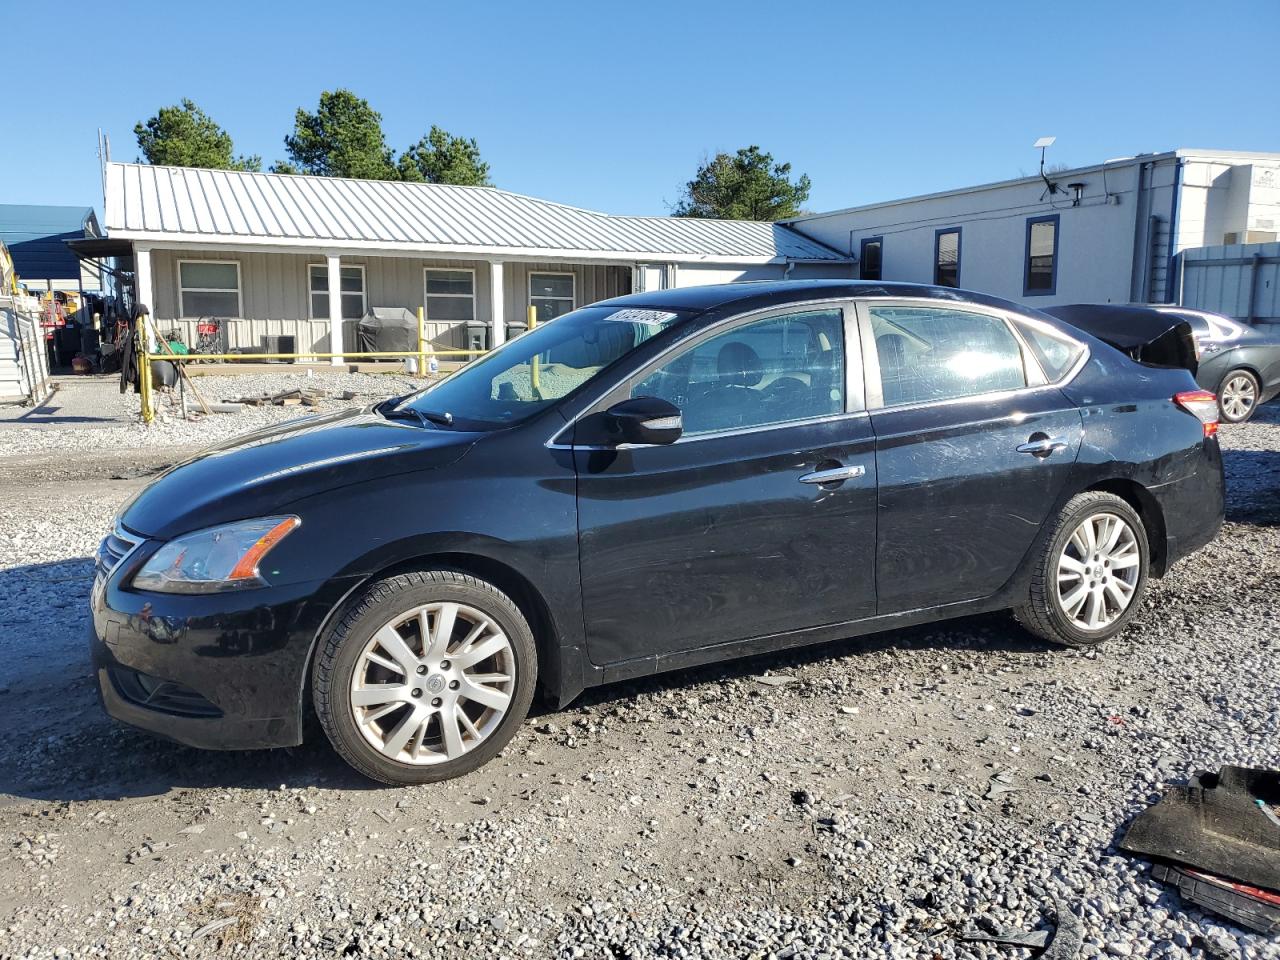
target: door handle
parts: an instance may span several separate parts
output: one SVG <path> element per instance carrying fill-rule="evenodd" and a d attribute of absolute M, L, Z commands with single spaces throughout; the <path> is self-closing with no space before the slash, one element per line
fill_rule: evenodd
<path fill-rule="evenodd" d="M 1066 449 L 1069 445 L 1067 439 L 1060 437 L 1042 437 L 1038 439 L 1029 440 L 1019 445 L 1015 448 L 1017 452 L 1028 454 L 1040 457 L 1047 457 L 1060 450 Z"/>
<path fill-rule="evenodd" d="M 837 483 L 864 476 L 866 472 L 864 466 L 856 465 L 854 466 L 842 466 L 810 472 L 799 477 L 800 482 L 808 484 L 820 484 Z"/>

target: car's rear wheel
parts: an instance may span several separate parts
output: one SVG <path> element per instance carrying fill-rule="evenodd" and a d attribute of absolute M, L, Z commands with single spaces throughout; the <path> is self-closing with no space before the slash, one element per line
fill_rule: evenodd
<path fill-rule="evenodd" d="M 1218 403 L 1221 417 L 1225 422 L 1236 423 L 1247 421 L 1256 410 L 1260 389 L 1259 379 L 1250 371 L 1245 369 L 1236 369 L 1227 374 L 1222 383 L 1218 392 Z"/>
<path fill-rule="evenodd" d="M 1094 646 L 1121 631 L 1136 614 L 1145 590 L 1149 567 L 1149 546 L 1143 521 L 1129 504 L 1117 496 L 1102 491 L 1079 494 L 1067 504 L 1035 559 L 1027 602 L 1014 612 L 1028 630 L 1052 642 L 1075 647 Z"/>
<path fill-rule="evenodd" d="M 460 776 L 483 765 L 503 748 L 527 714 L 536 681 L 537 662 L 533 634 L 518 607 L 494 585 L 455 570 L 412 572 L 384 580 L 370 586 L 327 637 L 313 667 L 313 691 L 317 715 L 334 748 L 355 768 L 371 778 L 394 784 L 420 784 Z"/>

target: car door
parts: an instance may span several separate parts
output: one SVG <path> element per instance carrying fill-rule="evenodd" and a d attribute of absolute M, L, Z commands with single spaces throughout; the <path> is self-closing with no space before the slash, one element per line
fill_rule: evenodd
<path fill-rule="evenodd" d="M 576 441 L 581 582 L 588 649 L 594 663 L 607 664 L 669 654 L 873 615 L 875 607 L 874 560 L 876 523 L 874 441 L 865 411 L 855 313 L 850 305 L 830 304 L 792 308 L 725 322 L 655 361 L 596 405 L 597 411 L 628 397 L 655 396 L 672 402 L 682 410 L 684 434 L 670 445 L 611 447 Z"/>
<path fill-rule="evenodd" d="M 1081 444 L 1082 422 L 1079 410 L 1049 381 L 1037 357 L 1053 355 L 1054 371 L 1064 373 L 1085 348 L 1036 328 L 1044 348 L 1033 352 L 1020 331 L 1000 312 L 978 307 L 921 302 L 863 301 L 860 326 L 867 363 L 867 395 L 876 441 L 878 481 L 877 613 L 887 614 L 994 595 L 1014 574 L 1068 480 Z"/>

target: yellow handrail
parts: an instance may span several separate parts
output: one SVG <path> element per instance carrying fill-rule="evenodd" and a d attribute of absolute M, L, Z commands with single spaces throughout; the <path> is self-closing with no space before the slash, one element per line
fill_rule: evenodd
<path fill-rule="evenodd" d="M 382 351 L 348 352 L 339 353 L 315 352 L 295 353 L 257 353 L 217 354 L 195 353 L 184 354 L 164 358 L 183 362 L 204 361 L 233 362 L 247 360 L 274 360 L 341 357 L 346 358 L 408 358 L 417 356 L 419 351 Z M 486 354 L 488 350 L 473 350 L 453 349 L 441 350 L 431 349 L 428 354 L 438 356 L 476 356 Z"/>
<path fill-rule="evenodd" d="M 235 354 L 171 353 L 161 359 L 174 362 L 210 361 L 214 362 L 267 361 L 343 358 L 417 358 L 419 376 L 426 376 L 426 355 L 465 357 L 469 358 L 487 353 L 487 350 L 427 349 L 424 333 L 424 310 L 418 309 L 418 342 L 416 351 L 378 351 L 331 353 L 324 352 Z M 139 340 L 139 384 L 143 422 L 150 425 L 155 419 L 154 398 L 150 364 L 153 358 L 147 351 L 146 316 L 139 316 L 136 327 Z"/>
<path fill-rule="evenodd" d="M 420 376 L 425 376 L 427 371 L 425 365 L 425 349 L 424 345 L 425 337 L 425 314 L 424 307 L 420 306 L 417 310 L 417 374 Z"/>
<path fill-rule="evenodd" d="M 138 365 L 139 388 L 141 399 L 141 411 L 144 424 L 152 424 L 155 415 L 152 392 L 152 382 L 145 313 L 140 313 L 136 322 L 136 329 L 138 340 Z"/>
<path fill-rule="evenodd" d="M 535 354 L 532 359 L 531 366 L 531 384 L 535 397 L 540 395 L 540 358 Z M 532 304 L 527 307 L 527 330 L 531 331 L 534 330 L 537 324 L 537 308 Z"/>

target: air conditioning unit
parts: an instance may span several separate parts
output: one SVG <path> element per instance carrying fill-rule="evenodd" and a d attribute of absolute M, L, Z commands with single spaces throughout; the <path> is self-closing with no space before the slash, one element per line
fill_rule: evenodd
<path fill-rule="evenodd" d="M 263 353 L 270 354 L 277 354 L 292 355 L 296 353 L 296 337 L 292 335 L 263 335 Z M 294 359 L 291 355 L 284 358 L 273 362 L 293 363 Z"/>

